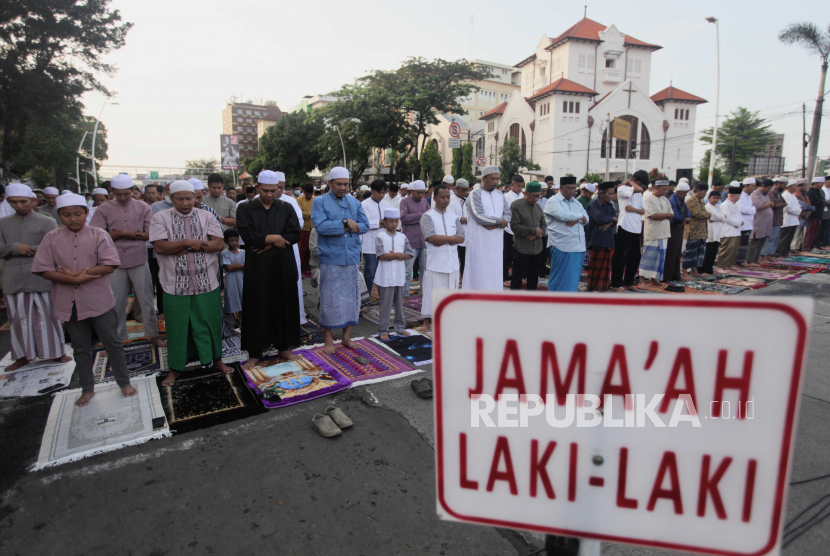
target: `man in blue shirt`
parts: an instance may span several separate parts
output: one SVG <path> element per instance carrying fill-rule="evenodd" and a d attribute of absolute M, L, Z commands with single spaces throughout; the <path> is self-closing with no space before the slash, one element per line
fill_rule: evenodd
<path fill-rule="evenodd" d="M 320 298 L 320 324 L 325 334 L 324 353 L 333 353 L 335 349 L 331 329 L 343 329 L 342 344 L 349 348 L 355 348 L 350 336 L 350 328 L 358 323 L 360 304 L 359 266 L 362 247 L 361 235 L 369 231 L 369 222 L 360 202 L 348 194 L 350 182 L 348 169 L 336 167 L 330 171 L 329 191 L 314 200 L 311 213 L 312 222 L 318 233 L 318 256 L 320 264 L 319 292 Z"/>
<path fill-rule="evenodd" d="M 549 246 L 551 254 L 551 265 L 548 286 L 548 291 L 577 291 L 586 249 L 584 228 L 589 222 L 588 214 L 582 204 L 574 198 L 576 191 L 576 183 L 570 183 L 561 185 L 559 193 L 549 199 L 543 212 L 546 219 Z"/>

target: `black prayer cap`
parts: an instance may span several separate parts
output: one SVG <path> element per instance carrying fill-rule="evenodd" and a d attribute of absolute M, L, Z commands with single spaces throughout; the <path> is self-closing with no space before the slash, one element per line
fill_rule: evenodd
<path fill-rule="evenodd" d="M 577 180 L 575 176 L 567 177 L 568 176 L 564 176 L 560 178 L 560 186 L 567 185 L 576 184 Z"/>
<path fill-rule="evenodd" d="M 604 191 L 608 189 L 614 188 L 617 184 L 614 182 L 604 182 L 598 185 L 599 192 L 600 191 Z"/>
<path fill-rule="evenodd" d="M 742 187 L 730 186 L 728 190 L 729 195 L 730 194 L 741 194 L 742 192 Z"/>

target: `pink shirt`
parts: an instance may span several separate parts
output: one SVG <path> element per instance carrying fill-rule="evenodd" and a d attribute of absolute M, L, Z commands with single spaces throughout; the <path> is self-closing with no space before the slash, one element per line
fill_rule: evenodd
<path fill-rule="evenodd" d="M 32 273 L 39 273 L 57 270 L 59 266 L 73 271 L 86 269 L 101 265 L 118 267 L 120 263 L 118 253 L 110 236 L 100 228 L 84 226 L 77 234 L 62 226 L 46 234 L 40 244 L 32 262 Z M 52 289 L 55 317 L 65 322 L 71 319 L 73 303 L 79 320 L 95 317 L 105 313 L 114 307 L 114 299 L 110 284 L 110 275 L 105 275 L 84 284 L 75 285 L 52 282 Z"/>
<path fill-rule="evenodd" d="M 149 206 L 145 203 L 131 199 L 125 206 L 114 199 L 104 203 L 98 207 L 88 225 L 103 229 L 108 232 L 114 229 L 143 232 L 149 232 L 150 225 L 153 214 Z M 120 268 L 131 268 L 147 263 L 147 247 L 144 240 L 137 240 L 119 239 L 114 241 L 117 250 L 121 261 Z"/>
<path fill-rule="evenodd" d="M 192 212 L 196 213 L 199 219 L 201 234 L 194 238 L 188 218 L 184 218 L 185 239 L 197 239 L 204 242 L 210 241 L 208 236 L 223 237 L 222 226 L 210 212 L 193 208 Z M 153 216 L 150 226 L 150 242 L 161 240 L 177 241 L 174 237 L 173 223 L 174 213 L 178 212 L 174 209 L 160 211 Z M 157 258 L 159 266 L 159 281 L 163 290 L 170 295 L 176 295 L 176 261 L 179 257 L 157 254 Z M 210 292 L 219 287 L 219 253 L 204 253 L 207 264 L 207 274 Z M 188 253 L 180 257 L 186 257 L 190 276 L 187 295 L 198 295 L 198 289 L 196 277 L 195 253 Z"/>

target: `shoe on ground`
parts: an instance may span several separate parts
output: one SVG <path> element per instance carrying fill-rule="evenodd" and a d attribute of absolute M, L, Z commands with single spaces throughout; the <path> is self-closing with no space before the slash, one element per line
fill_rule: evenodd
<path fill-rule="evenodd" d="M 322 436 L 328 438 L 339 435 L 343 432 L 328 415 L 315 414 L 314 418 L 312 420 L 312 427 Z"/>
<path fill-rule="evenodd" d="M 331 406 L 333 407 L 328 407 L 325 411 L 326 413 L 336 425 L 338 427 L 341 429 L 347 428 L 353 426 L 353 421 L 339 408 Z"/>

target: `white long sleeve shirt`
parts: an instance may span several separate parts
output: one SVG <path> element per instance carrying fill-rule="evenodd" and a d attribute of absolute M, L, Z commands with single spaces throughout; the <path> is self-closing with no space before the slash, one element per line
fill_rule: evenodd
<path fill-rule="evenodd" d="M 724 223 L 721 232 L 721 238 L 734 237 L 739 237 L 741 234 L 742 224 L 741 226 L 742 218 L 741 209 L 737 204 L 729 200 L 722 202 L 721 208 L 724 218 Z"/>
<path fill-rule="evenodd" d="M 753 205 L 750 195 L 745 192 L 742 192 L 738 203 L 740 208 L 741 217 L 743 221 L 743 225 L 741 226 L 740 231 L 753 231 L 753 226 L 754 216 L 756 212 L 756 208 Z"/>
<path fill-rule="evenodd" d="M 799 217 L 802 211 L 800 203 L 797 197 L 792 193 L 786 190 L 782 196 L 788 205 L 784 208 L 784 217 L 782 227 L 800 226 L 800 221 Z"/>

